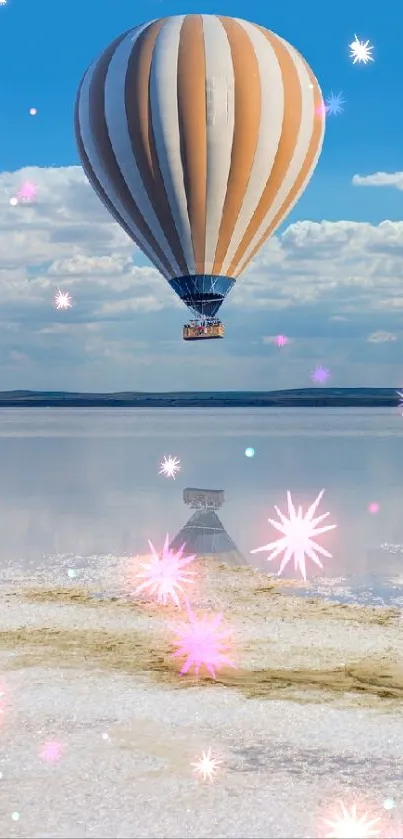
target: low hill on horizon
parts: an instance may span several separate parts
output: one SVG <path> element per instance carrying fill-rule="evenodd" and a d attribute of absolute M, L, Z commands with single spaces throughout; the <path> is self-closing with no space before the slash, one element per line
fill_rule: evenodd
<path fill-rule="evenodd" d="M 315 387 L 307 388 L 266 391 L 206 391 L 146 392 L 88 393 L 61 391 L 32 391 L 26 390 L 0 391 L 0 407 L 139 407 L 143 408 L 158 407 L 176 407 L 180 408 L 193 407 L 265 407 L 395 407 L 403 401 L 399 396 L 396 388 L 352 388 Z"/>

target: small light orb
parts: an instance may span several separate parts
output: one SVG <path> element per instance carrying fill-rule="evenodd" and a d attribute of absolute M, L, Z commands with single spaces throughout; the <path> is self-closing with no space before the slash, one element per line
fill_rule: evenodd
<path fill-rule="evenodd" d="M 392 810 L 396 806 L 394 801 L 393 798 L 388 798 L 390 799 L 386 799 L 383 803 L 383 806 L 385 810 Z"/>
<path fill-rule="evenodd" d="M 379 512 L 379 504 L 376 502 L 371 502 L 368 507 L 368 510 L 371 514 L 375 514 Z"/>
<path fill-rule="evenodd" d="M 18 205 L 18 199 L 16 197 L 12 197 L 9 202 L 11 206 L 15 206 Z"/>
<path fill-rule="evenodd" d="M 68 573 L 67 571 L 68 576 L 70 579 L 74 579 L 77 575 L 77 571 L 76 573 L 75 569 L 68 569 Z"/>
<path fill-rule="evenodd" d="M 33 116 L 37 115 L 37 109 L 33 107 L 31 109 L 30 107 L 29 113 L 32 117 Z"/>
<path fill-rule="evenodd" d="M 254 457 L 255 453 L 255 451 L 253 447 L 247 447 L 245 450 L 245 456 L 249 458 L 250 458 Z"/>

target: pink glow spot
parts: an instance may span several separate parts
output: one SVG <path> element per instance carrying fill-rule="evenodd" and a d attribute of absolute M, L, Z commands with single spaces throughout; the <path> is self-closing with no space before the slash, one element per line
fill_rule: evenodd
<path fill-rule="evenodd" d="M 284 335 L 280 334 L 275 337 L 275 342 L 278 347 L 282 347 L 288 344 L 289 343 L 289 339 Z"/>
<path fill-rule="evenodd" d="M 371 502 L 368 507 L 368 510 L 371 514 L 375 514 L 379 512 L 379 504 L 376 502 Z"/>
<path fill-rule="evenodd" d="M 340 805 L 341 813 L 335 813 L 332 820 L 323 820 L 325 825 L 331 828 L 331 832 L 324 833 L 325 839 L 370 839 L 370 837 L 380 837 L 380 832 L 379 828 L 373 829 L 380 822 L 380 818 L 368 819 L 367 812 L 359 816 L 357 812 L 357 805 L 353 804 L 349 810 L 341 800 Z"/>
<path fill-rule="evenodd" d="M 389 824 L 384 824 L 384 835 L 389 839 L 402 839 L 403 835 L 403 823 L 399 823 L 394 821 L 395 820 L 388 819 Z"/>
<path fill-rule="evenodd" d="M 177 637 L 173 645 L 178 648 L 171 657 L 186 657 L 186 660 L 180 671 L 181 675 L 186 674 L 193 666 L 197 677 L 200 669 L 203 665 L 214 680 L 216 676 L 216 671 L 224 666 L 235 667 L 228 654 L 230 650 L 230 631 L 220 625 L 224 616 L 220 613 L 213 615 L 203 614 L 199 620 L 188 606 L 188 613 L 189 621 L 181 626 L 173 628 Z"/>
<path fill-rule="evenodd" d="M 311 377 L 313 382 L 321 383 L 325 383 L 328 379 L 330 375 L 330 371 L 326 368 L 319 365 L 314 370 Z"/>
<path fill-rule="evenodd" d="M 22 185 L 20 189 L 17 193 L 17 196 L 20 200 L 28 202 L 35 198 L 37 190 L 35 184 L 29 181 L 25 181 Z"/>
<path fill-rule="evenodd" d="M 48 762 L 55 762 L 59 760 L 61 756 L 62 751 L 62 747 L 60 743 L 56 741 L 47 741 L 43 746 L 41 750 L 40 755 L 42 759 Z"/>
<path fill-rule="evenodd" d="M 33 116 L 37 115 L 37 109 L 33 107 L 31 109 L 30 107 L 29 113 L 32 117 Z"/>
<path fill-rule="evenodd" d="M 322 117 L 326 116 L 329 110 L 329 106 L 322 102 L 316 109 L 316 113 L 317 115 Z"/>
<path fill-rule="evenodd" d="M 6 709 L 6 693 L 4 688 L 5 687 L 0 684 L 0 726 L 4 718 L 4 717 Z"/>
<path fill-rule="evenodd" d="M 178 593 L 187 601 L 186 593 L 183 586 L 193 583 L 194 571 L 183 569 L 196 559 L 196 555 L 183 556 L 185 544 L 176 552 L 169 548 L 169 537 L 167 534 L 161 557 L 149 540 L 149 546 L 153 555 L 144 563 L 140 564 L 144 570 L 136 575 L 138 579 L 145 579 L 135 590 L 135 594 L 148 589 L 149 594 L 156 595 L 157 602 L 166 605 L 169 597 L 180 608 Z"/>

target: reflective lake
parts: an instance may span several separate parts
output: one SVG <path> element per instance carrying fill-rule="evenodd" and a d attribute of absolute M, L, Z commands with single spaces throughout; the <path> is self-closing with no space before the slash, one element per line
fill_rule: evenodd
<path fill-rule="evenodd" d="M 307 574 L 311 587 L 297 586 L 301 593 L 316 593 L 339 600 L 403 604 L 403 418 L 395 409 L 189 409 L 4 409 L 0 411 L 0 560 L 8 582 L 18 573 L 59 564 L 88 568 L 94 556 L 118 556 L 148 553 L 148 538 L 160 549 L 167 533 L 177 546 L 185 540 L 187 551 L 212 556 L 212 561 L 247 563 L 274 575 L 280 566 L 281 557 L 268 563 L 265 552 L 251 556 L 250 551 L 281 536 L 267 520 L 279 520 L 274 505 L 287 515 L 287 489 L 304 512 L 322 489 L 326 490 L 316 513 L 330 512 L 324 524 L 337 524 L 337 528 L 316 538 L 333 556 L 322 559 L 323 571 L 307 559 Z M 182 468 L 174 481 L 158 473 L 164 454 L 178 457 Z M 284 578 L 300 578 L 291 561 L 283 573 Z M 247 448 L 255 449 L 252 457 L 244 456 Z"/>

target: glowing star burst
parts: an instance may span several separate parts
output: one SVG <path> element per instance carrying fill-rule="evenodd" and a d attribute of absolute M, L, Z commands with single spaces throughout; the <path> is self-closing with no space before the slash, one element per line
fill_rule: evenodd
<path fill-rule="evenodd" d="M 321 384 L 326 382 L 330 375 L 330 371 L 326 368 L 319 365 L 314 370 L 311 377 L 313 381 Z"/>
<path fill-rule="evenodd" d="M 288 511 L 289 519 L 275 505 L 275 510 L 281 521 L 277 522 L 271 519 L 268 520 L 270 524 L 283 534 L 283 537 L 257 549 L 252 550 L 251 554 L 271 550 L 271 554 L 267 557 L 267 561 L 277 558 L 282 552 L 284 555 L 278 572 L 279 576 L 293 556 L 294 560 L 294 568 L 301 571 L 302 577 L 306 582 L 306 572 L 305 557 L 310 558 L 317 566 L 324 568 L 317 554 L 331 558 L 331 554 L 315 542 L 312 538 L 333 529 L 337 525 L 329 525 L 318 528 L 318 524 L 328 517 L 328 512 L 313 518 L 315 512 L 325 491 L 323 489 L 309 508 L 304 517 L 300 505 L 296 513 L 291 497 L 291 493 L 287 490 Z"/>
<path fill-rule="evenodd" d="M 217 767 L 222 764 L 222 760 L 212 757 L 211 752 L 211 747 L 206 754 L 203 750 L 202 757 L 196 762 L 191 764 L 194 768 L 193 773 L 201 776 L 204 781 L 208 780 L 212 783 L 213 777 L 217 772 Z"/>
<path fill-rule="evenodd" d="M 358 63 L 362 63 L 366 64 L 370 61 L 374 61 L 373 55 L 371 55 L 373 48 L 372 44 L 371 46 L 368 39 L 366 42 L 358 40 L 357 35 L 354 35 L 354 41 L 349 45 L 350 51 L 350 57 L 353 58 L 353 64 Z"/>
<path fill-rule="evenodd" d="M 71 308 L 72 304 L 72 298 L 68 292 L 64 292 L 59 289 L 57 293 L 54 298 L 54 304 L 57 310 L 65 310 Z"/>
<path fill-rule="evenodd" d="M 180 608 L 178 593 L 187 598 L 182 584 L 190 584 L 194 582 L 192 578 L 196 572 L 190 570 L 184 571 L 185 567 L 195 560 L 196 555 L 184 557 L 183 553 L 185 544 L 176 552 L 169 549 L 169 536 L 167 535 L 165 541 L 161 558 L 149 540 L 149 545 L 153 556 L 145 563 L 140 564 L 144 570 L 136 576 L 145 580 L 136 588 L 135 594 L 148 589 L 149 593 L 156 596 L 158 602 L 166 605 L 169 597 Z"/>
<path fill-rule="evenodd" d="M 399 399 L 398 407 L 401 408 L 403 408 L 403 391 L 396 391 L 396 393 Z"/>
<path fill-rule="evenodd" d="M 379 836 L 379 830 L 371 830 L 381 819 L 377 818 L 368 822 L 366 813 L 357 818 L 357 808 L 355 804 L 351 808 L 350 814 L 344 804 L 340 801 L 340 805 L 342 812 L 342 817 L 333 821 L 325 820 L 325 823 L 332 828 L 332 832 L 326 834 L 326 839 L 368 839 L 371 837 Z"/>
<path fill-rule="evenodd" d="M 275 342 L 278 347 L 282 347 L 288 344 L 289 343 L 289 339 L 284 335 L 280 334 L 275 337 Z"/>
<path fill-rule="evenodd" d="M 214 615 L 203 614 L 199 620 L 188 607 L 188 613 L 189 621 L 181 627 L 175 627 L 177 638 L 173 645 L 178 648 L 171 657 L 186 657 L 185 663 L 180 671 L 181 675 L 186 674 L 194 665 L 195 675 L 199 675 L 200 668 L 204 666 L 212 677 L 216 679 L 216 671 L 224 666 L 235 667 L 235 665 L 228 656 L 230 644 L 229 631 L 220 626 L 223 617 L 221 613 Z"/>
<path fill-rule="evenodd" d="M 325 101 L 326 114 L 327 113 L 330 115 L 337 115 L 343 112 L 343 106 L 346 100 L 343 97 L 342 93 L 334 94 L 332 91 Z"/>
<path fill-rule="evenodd" d="M 162 474 L 166 477 L 175 479 L 176 475 L 180 470 L 181 468 L 179 459 L 170 455 L 165 456 L 160 465 L 160 469 L 159 474 Z"/>
<path fill-rule="evenodd" d="M 20 189 L 17 194 L 17 196 L 20 200 L 28 202 L 35 198 L 37 190 L 35 184 L 31 182 L 27 181 L 22 184 Z"/>

